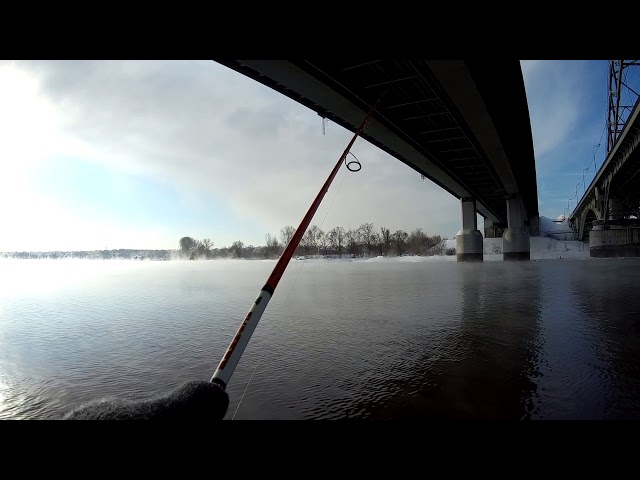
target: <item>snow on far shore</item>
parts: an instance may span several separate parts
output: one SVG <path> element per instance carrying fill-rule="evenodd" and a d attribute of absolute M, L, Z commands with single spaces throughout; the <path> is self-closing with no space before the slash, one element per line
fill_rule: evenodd
<path fill-rule="evenodd" d="M 548 237 L 530 237 L 531 260 L 567 260 L 590 259 L 588 244 L 582 242 L 558 240 Z M 387 257 L 356 258 L 328 259 L 329 260 L 341 260 L 375 262 L 436 262 L 457 261 L 456 255 L 446 255 L 420 256 L 408 255 L 400 257 L 391 256 Z M 503 238 L 484 238 L 484 261 L 503 261 L 502 249 L 503 243 Z M 457 247 L 455 239 L 447 239 L 445 243 L 445 249 Z M 328 261 L 324 259 L 317 259 L 323 261 Z"/>
<path fill-rule="evenodd" d="M 575 234 L 573 230 L 569 225 L 568 220 L 564 215 L 560 215 L 556 220 L 552 220 L 546 217 L 542 216 L 539 217 L 539 229 L 541 237 L 546 237 L 550 235 L 558 239 L 571 241 L 575 238 Z"/>

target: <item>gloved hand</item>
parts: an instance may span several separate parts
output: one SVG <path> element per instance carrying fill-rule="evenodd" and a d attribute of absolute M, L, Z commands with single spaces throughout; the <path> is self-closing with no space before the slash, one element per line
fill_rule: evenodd
<path fill-rule="evenodd" d="M 226 413 L 229 402 L 228 393 L 217 384 L 205 381 L 192 381 L 184 384 L 167 395 L 152 399 L 135 402 L 115 399 L 106 399 L 94 401 L 83 404 L 66 414 L 62 419 L 82 420 L 221 420 Z"/>

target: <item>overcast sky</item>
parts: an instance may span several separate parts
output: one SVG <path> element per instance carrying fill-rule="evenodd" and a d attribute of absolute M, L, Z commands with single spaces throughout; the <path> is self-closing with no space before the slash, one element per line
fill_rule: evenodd
<path fill-rule="evenodd" d="M 229 246 L 235 239 L 256 245 L 264 244 L 265 233 L 277 234 L 284 224 L 297 226 L 352 134 L 330 122 L 323 137 L 320 117 L 312 111 L 258 83 L 211 61 L 52 61 L 8 62 L 0 62 L 0 191 L 1 219 L 0 251 L 124 248 L 177 248 L 179 237 L 211 238 L 217 246 Z M 554 218 L 563 213 L 602 134 L 605 122 L 607 61 L 523 61 L 536 158 L 540 214 Z M 422 227 L 425 232 L 452 238 L 461 225 L 459 201 L 394 158 L 359 139 L 353 150 L 364 166 L 358 174 L 341 171 L 313 221 L 326 230 L 338 225 L 351 229 L 366 221 L 395 230 Z M 598 167 L 603 161 L 605 138 L 597 156 Z M 586 183 L 590 183 L 594 171 L 591 167 Z M 328 207 L 342 182 L 332 206 Z"/>

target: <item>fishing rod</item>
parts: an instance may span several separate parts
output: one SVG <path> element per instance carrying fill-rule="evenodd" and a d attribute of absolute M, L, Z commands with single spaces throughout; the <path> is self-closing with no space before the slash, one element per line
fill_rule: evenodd
<path fill-rule="evenodd" d="M 344 161 L 345 163 L 350 150 L 357 138 L 367 125 L 382 97 L 382 94 L 371 108 L 360 125 L 328 177 L 285 249 L 255 301 L 246 315 L 230 344 L 210 381 L 225 389 L 244 351 L 282 276 L 323 198 Z M 347 168 L 352 171 L 358 171 L 351 169 L 347 163 Z"/>

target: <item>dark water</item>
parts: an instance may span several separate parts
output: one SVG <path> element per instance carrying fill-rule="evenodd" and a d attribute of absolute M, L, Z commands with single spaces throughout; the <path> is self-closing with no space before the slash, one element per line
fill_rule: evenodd
<path fill-rule="evenodd" d="M 229 386 L 231 402 L 227 418 L 245 419 L 444 418 L 565 419 L 640 419 L 640 259 L 582 261 L 487 262 L 483 264 L 319 261 L 305 263 L 294 285 L 302 261 L 292 263 L 258 327 Z M 274 264 L 270 262 L 232 261 L 187 262 L 16 261 L 0 263 L 0 418 L 57 418 L 78 402 L 111 395 L 137 399 L 164 393 L 186 381 L 210 378 L 236 329 Z M 238 403 L 254 372 L 239 408 Z"/>

